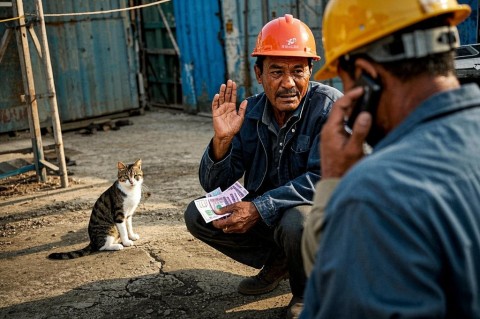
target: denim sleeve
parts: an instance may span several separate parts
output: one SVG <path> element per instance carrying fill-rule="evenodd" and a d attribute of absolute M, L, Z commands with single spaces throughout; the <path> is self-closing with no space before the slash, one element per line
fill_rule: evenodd
<path fill-rule="evenodd" d="M 328 206 L 325 222 L 325 229 L 316 258 L 313 271 L 308 281 L 305 296 L 305 307 L 300 318 L 335 318 L 339 319 L 372 318 L 445 318 L 444 297 L 437 283 L 441 262 L 431 248 L 432 243 L 422 226 L 414 223 L 403 214 L 396 213 L 387 207 L 376 207 L 367 203 L 351 200 L 346 204 L 336 208 L 334 213 L 330 214 Z"/>

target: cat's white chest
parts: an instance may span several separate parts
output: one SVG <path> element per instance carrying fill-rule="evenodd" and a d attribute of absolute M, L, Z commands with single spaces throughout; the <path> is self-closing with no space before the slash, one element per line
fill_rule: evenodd
<path fill-rule="evenodd" d="M 123 204 L 123 210 L 126 218 L 132 215 L 133 215 L 141 199 L 141 185 L 135 185 L 137 186 L 127 189 L 125 187 L 121 187 L 121 190 L 127 195 L 124 199 Z"/>

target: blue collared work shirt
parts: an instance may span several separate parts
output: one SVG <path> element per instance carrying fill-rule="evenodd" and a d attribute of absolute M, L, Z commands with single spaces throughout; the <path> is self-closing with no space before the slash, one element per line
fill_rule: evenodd
<path fill-rule="evenodd" d="M 304 310 L 300 318 L 354 319 L 359 318 L 480 318 L 480 89 L 474 84 L 436 94 L 421 104 L 396 128 L 375 147 L 372 153 L 357 164 L 342 178 L 326 207 L 324 227 L 312 274 L 307 284 Z"/>

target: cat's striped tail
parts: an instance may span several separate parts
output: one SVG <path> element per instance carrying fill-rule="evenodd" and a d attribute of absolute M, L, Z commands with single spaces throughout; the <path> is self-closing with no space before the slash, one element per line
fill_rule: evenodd
<path fill-rule="evenodd" d="M 47 257 L 51 259 L 62 260 L 72 259 L 85 256 L 90 255 L 94 250 L 91 244 L 91 242 L 89 245 L 82 249 L 68 252 L 52 253 Z"/>

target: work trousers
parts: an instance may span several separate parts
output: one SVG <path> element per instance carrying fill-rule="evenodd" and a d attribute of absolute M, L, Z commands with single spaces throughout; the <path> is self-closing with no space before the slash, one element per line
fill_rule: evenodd
<path fill-rule="evenodd" d="M 193 202 L 191 202 L 186 209 L 184 216 L 187 228 L 192 235 L 231 258 L 246 265 L 259 269 L 270 259 L 275 258 L 286 258 L 289 274 L 289 278 L 291 290 L 294 296 L 302 297 L 306 283 L 306 279 L 301 252 L 301 238 L 306 218 L 311 209 L 311 205 L 305 205 L 299 206 L 286 210 L 283 214 L 279 222 L 273 227 L 269 227 L 262 221 L 257 222 L 250 230 L 243 234 L 235 233 L 225 233 L 220 229 L 215 228 L 211 223 L 206 223 Z"/>

